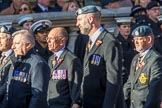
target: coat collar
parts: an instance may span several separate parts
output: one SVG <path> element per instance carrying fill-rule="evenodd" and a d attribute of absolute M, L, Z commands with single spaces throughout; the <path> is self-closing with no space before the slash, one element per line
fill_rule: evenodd
<path fill-rule="evenodd" d="M 84 58 L 84 65 L 86 65 L 91 55 L 99 48 L 102 43 L 103 45 L 103 40 L 105 36 L 106 32 L 107 33 L 105 29 L 99 36 L 96 40 L 94 44 L 88 54 L 87 51 L 88 50 L 86 50 Z"/>

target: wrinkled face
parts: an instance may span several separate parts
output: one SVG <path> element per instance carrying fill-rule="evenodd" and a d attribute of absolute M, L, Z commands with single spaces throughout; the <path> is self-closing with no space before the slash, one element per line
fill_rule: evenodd
<path fill-rule="evenodd" d="M 146 36 L 144 37 L 134 37 L 133 39 L 136 51 L 141 52 L 145 51 L 147 49 L 149 42 L 148 44 L 147 38 L 149 37 Z"/>
<path fill-rule="evenodd" d="M 27 48 L 27 43 L 22 42 L 21 39 L 21 35 L 19 34 L 17 35 L 13 38 L 13 43 L 12 48 L 14 51 L 16 57 L 19 56 L 26 55 L 27 51 L 28 51 Z"/>
<path fill-rule="evenodd" d="M 157 19 L 157 16 L 161 15 L 160 14 L 160 7 L 156 6 L 157 7 L 154 7 L 148 10 L 147 11 L 148 16 L 152 19 Z"/>
<path fill-rule="evenodd" d="M 8 51 L 11 47 L 12 43 L 12 39 L 8 37 L 6 33 L 0 33 L 0 51 L 4 52 Z"/>
<path fill-rule="evenodd" d="M 29 30 L 30 30 L 30 28 L 33 22 L 29 21 L 31 22 L 27 22 L 23 24 L 22 29 Z"/>
<path fill-rule="evenodd" d="M 48 46 L 49 50 L 53 52 L 57 52 L 64 47 L 65 43 L 66 45 L 65 38 L 64 37 L 60 35 L 59 31 L 55 30 L 51 32 L 50 32 L 47 39 Z"/>
<path fill-rule="evenodd" d="M 123 25 L 125 24 L 121 25 L 118 27 L 118 28 L 121 35 L 126 37 L 130 35 L 130 25 L 128 24 Z"/>
<path fill-rule="evenodd" d="M 78 5 L 74 2 L 71 2 L 69 5 L 67 12 L 68 11 L 73 12 L 77 10 L 78 9 Z"/>
<path fill-rule="evenodd" d="M 49 7 L 50 5 L 50 1 L 52 0 L 38 0 L 38 4 L 39 3 L 45 7 Z"/>
<path fill-rule="evenodd" d="M 77 21 L 76 26 L 80 27 L 79 28 L 81 33 L 87 35 L 89 34 L 92 28 L 92 25 L 90 24 L 88 19 L 86 15 L 82 14 L 77 16 Z"/>
<path fill-rule="evenodd" d="M 32 13 L 31 10 L 30 10 L 28 5 L 26 4 L 22 4 L 19 10 L 19 14 L 28 14 Z"/>
<path fill-rule="evenodd" d="M 40 31 L 36 33 L 35 37 L 38 42 L 38 43 L 45 44 L 47 43 L 47 40 L 46 39 L 48 35 L 49 31 L 45 30 L 41 31 Z"/>

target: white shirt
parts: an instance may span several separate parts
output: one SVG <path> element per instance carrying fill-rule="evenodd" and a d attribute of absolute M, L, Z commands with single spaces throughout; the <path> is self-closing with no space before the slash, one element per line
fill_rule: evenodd
<path fill-rule="evenodd" d="M 56 51 L 55 56 L 57 56 L 57 61 L 59 59 L 65 48 L 65 46 L 57 52 Z"/>
<path fill-rule="evenodd" d="M 3 62 L 6 60 L 13 51 L 11 48 L 10 50 L 9 50 L 6 52 L 2 52 L 2 54 L 1 55 L 6 57 L 3 59 Z"/>
<path fill-rule="evenodd" d="M 90 37 L 91 42 L 92 40 L 91 48 L 89 49 L 91 49 L 97 39 L 102 32 L 103 32 L 104 29 L 105 28 L 101 27 L 91 36 Z"/>
<path fill-rule="evenodd" d="M 43 12 L 45 12 L 47 10 L 48 12 L 48 8 L 47 8 L 42 5 L 38 3 L 39 8 L 40 7 Z"/>

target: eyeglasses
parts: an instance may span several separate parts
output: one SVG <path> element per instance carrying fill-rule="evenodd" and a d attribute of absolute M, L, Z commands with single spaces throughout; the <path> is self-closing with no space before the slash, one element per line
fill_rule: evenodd
<path fill-rule="evenodd" d="M 20 8 L 19 11 L 24 11 L 22 10 L 26 11 L 29 10 L 29 9 L 25 7 L 26 8 Z"/>
<path fill-rule="evenodd" d="M 151 8 L 152 11 L 160 11 L 160 8 Z"/>
<path fill-rule="evenodd" d="M 50 40 L 55 41 L 59 40 L 63 38 L 62 36 L 57 36 L 59 37 L 47 37 L 46 40 Z"/>

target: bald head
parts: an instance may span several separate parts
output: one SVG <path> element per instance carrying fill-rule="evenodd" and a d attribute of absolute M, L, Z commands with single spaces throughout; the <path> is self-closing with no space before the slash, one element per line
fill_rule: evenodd
<path fill-rule="evenodd" d="M 66 39 L 67 41 L 68 37 L 68 34 L 66 29 L 62 27 L 55 27 L 57 28 L 53 28 L 49 33 L 49 35 L 51 35 L 55 37 L 62 37 Z"/>
<path fill-rule="evenodd" d="M 59 27 L 55 27 L 57 28 L 54 28 L 49 32 L 47 40 L 49 50 L 53 52 L 57 52 L 65 46 L 66 46 L 68 39 L 68 34 L 65 28 Z"/>

